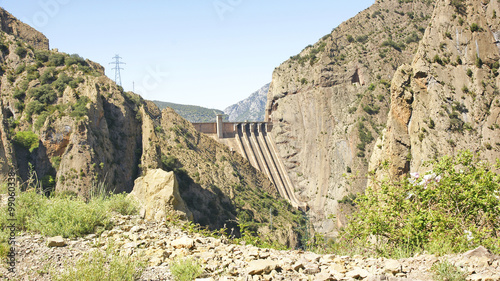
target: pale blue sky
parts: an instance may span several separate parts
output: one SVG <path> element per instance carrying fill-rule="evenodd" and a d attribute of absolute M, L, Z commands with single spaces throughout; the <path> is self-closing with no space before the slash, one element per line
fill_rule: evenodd
<path fill-rule="evenodd" d="M 373 4 L 374 0 L 343 1 L 339 0 L 187 0 L 153 0 L 147 1 L 125 0 L 0 0 L 0 5 L 15 16 L 45 34 L 50 39 L 50 47 L 71 54 L 75 53 L 99 63 L 106 68 L 106 74 L 114 80 L 113 66 L 109 64 L 116 53 L 123 57 L 122 84 L 125 90 L 131 90 L 135 81 L 135 91 L 147 99 L 197 105 L 213 108 L 222 109 L 245 98 L 272 79 L 272 70 L 290 57 L 297 54 L 306 46 L 314 43 L 341 23 Z"/>

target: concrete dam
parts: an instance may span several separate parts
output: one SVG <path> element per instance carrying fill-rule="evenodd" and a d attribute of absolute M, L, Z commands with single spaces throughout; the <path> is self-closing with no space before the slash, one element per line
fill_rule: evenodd
<path fill-rule="evenodd" d="M 222 115 L 217 115 L 216 123 L 192 123 L 197 130 L 210 136 L 220 142 L 228 146 L 234 151 L 238 152 L 251 163 L 253 167 L 267 175 L 270 180 L 276 187 L 280 195 L 289 201 L 293 207 L 305 210 L 307 206 L 296 198 L 293 184 L 288 175 L 286 168 L 277 152 L 276 146 L 272 138 L 271 134 L 267 134 L 272 130 L 272 123 L 264 122 L 223 122 Z"/>

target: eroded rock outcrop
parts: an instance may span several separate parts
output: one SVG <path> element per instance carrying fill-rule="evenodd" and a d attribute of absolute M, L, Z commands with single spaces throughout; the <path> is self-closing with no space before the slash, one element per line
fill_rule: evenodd
<path fill-rule="evenodd" d="M 140 204 L 141 208 L 140 212 L 146 220 L 162 221 L 162 219 L 166 219 L 167 215 L 179 216 L 181 219 L 193 221 L 193 216 L 182 199 L 179 192 L 177 179 L 173 172 L 166 172 L 160 169 L 156 169 L 154 170 L 150 170 L 143 176 L 135 180 L 134 188 L 128 196 L 132 197 Z"/>
<path fill-rule="evenodd" d="M 378 171 L 379 176 L 389 175 L 393 177 L 401 176 L 411 172 L 425 172 L 432 168 L 423 166 L 425 161 L 444 155 L 454 155 L 459 151 L 465 149 L 480 153 L 482 158 L 494 163 L 495 159 L 500 158 L 500 95 L 498 89 L 500 81 L 497 70 L 500 57 L 500 47 L 497 40 L 500 27 L 496 14 L 500 7 L 497 1 L 468 0 L 451 3 L 447 1 L 438 1 L 431 21 L 412 63 L 400 67 L 392 80 L 391 95 L 392 102 L 385 132 L 371 160 L 370 169 L 377 169 L 384 160 L 389 164 L 389 171 Z"/>
<path fill-rule="evenodd" d="M 23 40 L 32 46 L 37 49 L 42 49 L 49 50 L 49 41 L 44 35 L 28 25 L 19 21 L 9 13 L 1 8 L 0 10 L 0 29 L 7 34 L 12 35 Z"/>

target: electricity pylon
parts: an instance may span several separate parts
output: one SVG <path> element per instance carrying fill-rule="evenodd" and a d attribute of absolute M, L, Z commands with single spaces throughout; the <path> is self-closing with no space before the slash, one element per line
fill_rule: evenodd
<path fill-rule="evenodd" d="M 116 60 L 115 61 L 110 63 L 111 64 L 115 64 L 115 67 L 111 69 L 114 70 L 115 70 L 115 83 L 120 86 L 122 86 L 120 70 L 122 70 L 124 69 L 120 67 L 121 64 L 125 64 L 124 62 L 120 62 L 121 57 L 117 54 L 112 58 Z"/>

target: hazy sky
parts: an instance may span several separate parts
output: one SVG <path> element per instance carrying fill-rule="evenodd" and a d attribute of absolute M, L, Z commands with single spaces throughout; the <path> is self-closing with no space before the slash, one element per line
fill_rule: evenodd
<path fill-rule="evenodd" d="M 135 81 L 135 91 L 147 99 L 198 105 L 213 108 L 222 109 L 245 98 L 271 80 L 273 69 L 308 45 L 314 43 L 341 23 L 374 3 L 374 0 L 308 0 L 144 0 L 0 0 L 0 6 L 24 22 L 36 28 L 49 38 L 50 47 L 71 54 L 75 53 L 99 63 L 106 68 L 106 74 L 114 80 L 115 75 L 110 64 L 118 53 L 125 63 L 121 72 L 122 84 L 125 90 L 132 90 Z"/>

